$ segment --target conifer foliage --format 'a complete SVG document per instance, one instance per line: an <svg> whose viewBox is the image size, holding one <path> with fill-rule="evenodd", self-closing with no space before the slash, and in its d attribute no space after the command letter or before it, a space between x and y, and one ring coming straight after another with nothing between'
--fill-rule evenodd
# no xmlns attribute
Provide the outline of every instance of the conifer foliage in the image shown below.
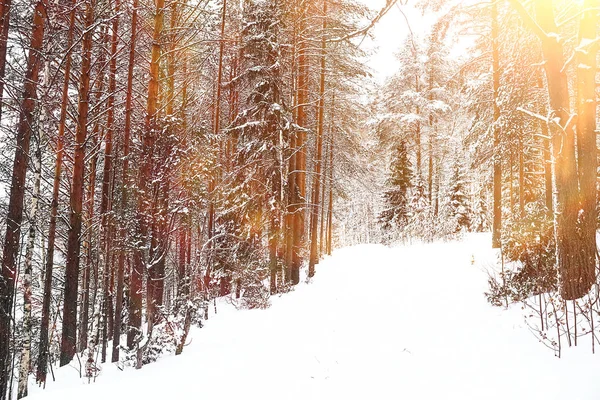
<svg viewBox="0 0 600 400"><path fill-rule="evenodd" d="M380 217L383 227L387 230L404 228L407 224L410 213L409 208L410 204L410 193L412 185L412 176L413 174L410 161L408 157L406 142L402 141L396 147L391 163L390 172L390 176L387 183L390 188L385 194L385 208Z"/></svg>

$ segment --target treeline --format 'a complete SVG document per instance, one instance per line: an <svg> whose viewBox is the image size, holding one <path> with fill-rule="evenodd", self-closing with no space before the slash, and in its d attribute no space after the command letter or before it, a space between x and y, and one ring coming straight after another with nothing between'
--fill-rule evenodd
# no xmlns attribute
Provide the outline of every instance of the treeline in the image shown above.
<svg viewBox="0 0 600 400"><path fill-rule="evenodd" d="M10 196L0 199L0 213L7 226L2 232L2 275L0 279L0 400L25 397L29 373L35 370L37 383L44 385L57 359L62 367L80 356L84 360L81 374L92 378L99 369L96 362L124 362L139 368L167 351L182 352L190 325L208 317L209 302L232 293L244 307L266 307L270 295L286 291L301 280L300 268L307 262L310 278L321 255L331 252L334 245L334 201L345 192L338 182L359 168L356 155L360 151L358 128L365 115L358 103L367 74L360 60L365 55L351 39L367 34L364 24L377 19L367 7L350 0L283 1L279 0L212 1L138 0L31 2L0 2L0 65L2 182Z"/></svg>

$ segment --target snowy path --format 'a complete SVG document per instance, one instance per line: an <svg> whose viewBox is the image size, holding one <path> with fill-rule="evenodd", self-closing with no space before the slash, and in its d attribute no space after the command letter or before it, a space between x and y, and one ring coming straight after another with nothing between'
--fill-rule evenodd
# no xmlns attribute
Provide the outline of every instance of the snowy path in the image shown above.
<svg viewBox="0 0 600 400"><path fill-rule="evenodd" d="M109 365L94 385L83 384L72 369L59 371L60 381L49 386L45 393L34 388L33 399L203 399L468 399L600 399L600 364L587 347L570 351L562 361L537 341L524 325L519 310L504 311L488 306L483 294L488 283L485 271L493 257L486 236L475 236L464 242L403 247L391 249L380 246L362 246L341 250L319 265L317 276L312 284L299 286L293 293L275 299L270 310L237 312L225 307L208 322L206 328L192 332L193 340L181 356L165 358L138 371L121 372Z"/></svg>

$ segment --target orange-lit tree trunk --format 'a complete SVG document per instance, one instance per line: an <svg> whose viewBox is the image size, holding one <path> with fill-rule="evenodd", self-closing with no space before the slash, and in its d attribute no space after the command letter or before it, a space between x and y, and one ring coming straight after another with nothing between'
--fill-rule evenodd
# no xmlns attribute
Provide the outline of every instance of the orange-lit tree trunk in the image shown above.
<svg viewBox="0 0 600 400"><path fill-rule="evenodd" d="M47 366L49 346L49 332L50 308L52 289L52 281L58 210L61 178L64 154L64 137L66 125L67 109L69 102L69 91L71 72L72 49L75 26L75 8L73 5L69 17L69 26L67 36L67 53L65 57L64 74L60 111L60 116L56 146L56 156L54 172L52 199L50 209L50 216L46 259L44 277L44 288L41 323L40 326L40 338L36 379L39 384L45 384L47 373Z"/></svg>
<svg viewBox="0 0 600 400"><path fill-rule="evenodd" d="M327 216L326 233L325 232L326 240L326 254L331 255L333 248L332 244L333 242L332 236L333 232L333 193L334 185L333 181L334 171L334 157L335 117L335 92L331 102L331 123L329 147L328 180L329 192Z"/></svg>
<svg viewBox="0 0 600 400"><path fill-rule="evenodd" d="M320 82L318 112L318 119L316 145L315 174L314 174L312 195L310 228L311 236L308 277L313 277L315 273L315 266L318 262L319 255L318 248L318 226L320 201L321 179L322 150L323 146L324 113L325 105L326 64L326 39L325 35L327 30L327 10L328 0L323 0L323 12L322 37L320 63Z"/></svg>
<svg viewBox="0 0 600 400"><path fill-rule="evenodd" d="M596 88L597 56L598 50L597 39L598 9L600 5L600 0L586 0L583 6L585 11L580 23L580 44L582 48L577 53L577 80L578 84L577 91L578 96L577 107L578 114L577 129L577 142L580 192L582 213L579 218L580 222L582 248L581 273L581 280L590 283L595 282L596 268L597 191L596 187L597 177L596 111L597 107Z"/></svg>
<svg viewBox="0 0 600 400"><path fill-rule="evenodd" d="M334 166L333 162L334 158L334 132L332 131L330 142L329 165L329 197L328 210L326 236L327 239L326 254L331 255L333 248L332 244L333 242L332 236L333 234L333 186L334 188L333 180Z"/></svg>
<svg viewBox="0 0 600 400"><path fill-rule="evenodd" d="M297 87L297 98L296 123L299 129L296 135L296 140L295 147L296 151L295 162L295 170L291 171L295 176L293 180L294 184L294 188L292 200L292 211L294 219L293 226L293 239L291 273L291 283L295 285L299 283L300 279L300 270L302 263L302 251L304 247L305 225L306 183L306 151L305 147L306 137L306 133L304 129L308 125L306 109L308 105L308 68L307 45L305 35L308 3L301 0L299 6L299 27Z"/></svg>
<svg viewBox="0 0 600 400"><path fill-rule="evenodd" d="M0 283L0 399L4 400L8 397L10 378L12 374L10 359L10 346L12 313L18 257L20 246L21 223L23 218L23 207L25 191L27 167L29 159L29 150L37 96L37 87L39 79L39 71L41 66L47 3L42 0L37 3L34 14L31 40L29 50L21 104L17 129L15 153L12 174L7 217L7 225L3 250ZM8 24L8 15L4 15L3 23Z"/></svg>
<svg viewBox="0 0 600 400"><path fill-rule="evenodd" d="M500 85L500 78L499 41L498 14L497 2L492 2L492 63L493 85L493 120L492 124L494 145L493 168L493 217L492 240L492 248L501 248L502 209L502 179L500 139L500 128L498 124L500 117L500 109L498 100Z"/></svg>
<svg viewBox="0 0 600 400"><path fill-rule="evenodd" d="M588 263L584 262L587 240L579 234L578 229L579 202L580 202L575 144L574 119L570 111L570 98L568 77L564 68L565 63L564 50L555 20L553 2L548 0L538 0L534 2L537 19L536 22L518 0L510 0L525 22L541 40L545 61L544 66L546 74L549 98L550 117L548 122L551 138L553 174L556 256L560 282L560 293L564 300L572 300L580 298L587 294L594 282L595 271L590 270Z"/></svg>
<svg viewBox="0 0 600 400"><path fill-rule="evenodd" d="M80 254L80 239L82 224L82 208L84 185L84 166L89 104L91 58L94 18L94 5L92 0L86 0L85 5L85 32L83 37L81 70L79 90L78 116L75 140L73 175L70 198L70 224L68 236L63 307L62 336L60 350L60 366L67 365L74 357L76 350L77 318L77 300Z"/></svg>
<svg viewBox="0 0 600 400"><path fill-rule="evenodd" d="M80 315L80 319L78 324L79 330L78 351L83 351L88 345L89 312L90 304L90 288L92 272L95 278L92 293L92 307L95 307L97 290L100 279L98 275L98 264L96 258L96 253L94 247L94 237L96 233L95 212L96 179L99 154L98 146L100 133L100 119L96 118L92 132L90 136L93 152L87 157L89 160L89 181L86 195L83 200L87 208L87 215L83 222L85 226L84 232L87 232L87 237L83 243L83 248L85 252L85 267L81 270L82 280ZM96 79L95 96L95 104L99 104L104 91L104 78L105 72L103 68L98 71ZM98 58L98 65L105 66L105 52L101 51ZM106 28L102 26L101 39L106 37ZM105 43L101 45L104 47Z"/></svg>
<svg viewBox="0 0 600 400"><path fill-rule="evenodd" d="M323 169L321 174L322 186L320 205L321 205L320 225L319 238L319 258L324 254L324 229L326 224L325 217L327 185L328 164L329 150L329 145L327 144L325 149L324 158L324 164Z"/></svg>
<svg viewBox="0 0 600 400"><path fill-rule="evenodd" d="M162 277L158 275L156 257L161 257L157 253L160 249L158 231L151 228L157 226L156 215L152 215L156 210L157 203L153 198L155 192L161 191L160 183L153 182L153 174L155 166L155 149L156 139L160 129L158 118L158 110L160 67L159 63L162 49L161 38L164 25L165 0L156 0L150 67L150 78L148 86L148 93L146 115L146 123L142 146L142 154L143 158L140 179L138 183L141 193L138 203L138 213L140 221L140 232L142 240L148 242L149 235L150 251L147 259L153 264L148 271L147 316L148 326L150 335L156 316L156 307L159 301L158 296L160 292L159 286L162 282ZM141 254L137 261L143 262L144 258ZM142 250L136 249L139 254Z"/></svg>
<svg viewBox="0 0 600 400"><path fill-rule="evenodd" d="M131 33L129 47L127 80L125 110L125 120L122 143L123 149L122 183L121 198L121 214L125 215L128 201L129 167L129 159L131 135L131 126L133 102L133 82L138 13L137 15L138 0L132 1ZM111 362L119 362L119 351L120 343L124 294L124 279L126 255L125 244L127 233L122 221L119 231L119 243L120 249L118 257L117 276L116 298L113 334L113 344ZM129 350L133 348L136 335L141 325L141 282L143 270L137 269L140 265L134 264L136 269L132 270L130 280L130 289L129 328L127 334L127 346Z"/></svg>

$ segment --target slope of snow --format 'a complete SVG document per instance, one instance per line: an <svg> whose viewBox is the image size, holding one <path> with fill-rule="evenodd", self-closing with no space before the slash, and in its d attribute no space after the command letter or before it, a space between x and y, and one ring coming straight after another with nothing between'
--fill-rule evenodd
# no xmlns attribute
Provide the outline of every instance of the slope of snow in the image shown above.
<svg viewBox="0 0 600 400"><path fill-rule="evenodd" d="M474 399L600 399L600 361L590 351L587 343L565 352L563 359L558 359L528 331L518 307L508 311L488 306L483 293L487 288L487 269L492 268L495 258L488 235L476 235L460 242L390 248L368 245L340 250L319 264L316 278L310 283L298 286L295 291L275 299L269 310L235 311L231 306L221 305L216 316L212 316L203 329L195 329L190 333L191 342L180 356L166 357L140 370L119 371L114 365L106 365L95 383L87 384L70 366L57 371L57 383L49 382L46 391L33 387L30 399L168 399L206 398L211 399Z"/></svg>

